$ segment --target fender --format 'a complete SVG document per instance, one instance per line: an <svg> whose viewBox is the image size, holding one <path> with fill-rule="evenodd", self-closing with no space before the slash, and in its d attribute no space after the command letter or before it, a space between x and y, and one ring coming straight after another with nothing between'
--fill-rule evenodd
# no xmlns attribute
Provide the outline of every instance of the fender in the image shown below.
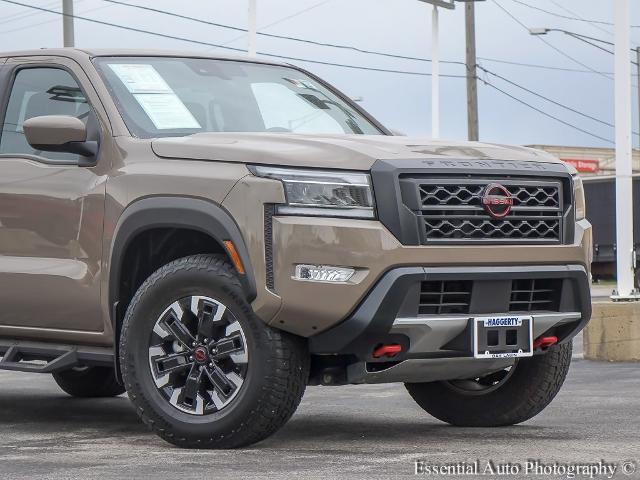
<svg viewBox="0 0 640 480"><path fill-rule="evenodd" d="M119 280L123 265L124 253L132 240L140 233L148 229L165 227L176 228L186 228L199 231L209 235L222 246L225 240L232 240L245 269L245 275L239 275L248 303L254 300L257 294L254 274L246 246L239 228L229 213L221 206L213 202L197 198L170 196L154 196L138 200L128 206L121 215L116 225L110 256L109 289L108 294L111 318L114 335L114 368L117 381L122 384L119 356L119 342L120 326L117 322L119 295Z"/></svg>
<svg viewBox="0 0 640 480"><path fill-rule="evenodd" d="M257 294L254 274L246 246L239 228L229 213L221 206L208 200L186 197L164 196L154 196L138 200L128 206L121 215L116 226L110 254L109 290L109 303L111 310L111 320L114 327L114 332L117 336L116 313L116 306L119 299L119 280L123 265L124 253L132 240L140 233L148 229L165 227L178 228L189 228L209 235L222 246L225 240L232 240L245 269L245 275L239 275L248 303L254 300Z"/></svg>

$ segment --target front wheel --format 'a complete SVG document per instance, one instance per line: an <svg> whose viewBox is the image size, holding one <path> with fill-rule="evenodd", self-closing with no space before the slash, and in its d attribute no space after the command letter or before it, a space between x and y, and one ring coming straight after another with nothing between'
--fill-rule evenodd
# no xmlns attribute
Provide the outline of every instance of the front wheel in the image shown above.
<svg viewBox="0 0 640 480"><path fill-rule="evenodd" d="M560 389L567 375L571 361L572 347L571 342L551 347L545 354L527 358L518 359L514 365L504 370L479 378L426 383L418 383L406 384L406 388L412 397L427 413L449 424L468 427L492 427L512 425L526 421L541 412L553 399Z"/></svg>
<svg viewBox="0 0 640 480"><path fill-rule="evenodd" d="M143 421L165 440L180 447L199 448L234 448L258 442L278 430L294 413L302 397L308 377L309 357L304 340L270 328L256 317L246 300L232 266L222 256L198 255L176 260L159 269L146 280L135 295L127 311L122 330L120 356L123 378L129 395Z"/></svg>

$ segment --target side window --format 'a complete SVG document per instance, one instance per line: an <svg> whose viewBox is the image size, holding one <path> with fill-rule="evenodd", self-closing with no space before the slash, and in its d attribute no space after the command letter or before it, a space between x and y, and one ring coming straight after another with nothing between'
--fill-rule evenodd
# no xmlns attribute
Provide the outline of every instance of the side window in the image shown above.
<svg viewBox="0 0 640 480"><path fill-rule="evenodd" d="M78 161L78 155L67 153L37 151L30 146L25 137L22 126L26 120L34 117L48 115L67 115L76 117L87 123L91 114L91 110L78 84L67 71L55 68L26 68L18 71L13 84L0 137L0 154L27 154L41 156L51 160Z"/></svg>

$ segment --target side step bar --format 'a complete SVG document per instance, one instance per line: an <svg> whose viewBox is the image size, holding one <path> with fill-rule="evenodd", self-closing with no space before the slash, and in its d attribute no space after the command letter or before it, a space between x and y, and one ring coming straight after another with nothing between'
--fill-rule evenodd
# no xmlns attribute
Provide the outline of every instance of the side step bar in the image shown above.
<svg viewBox="0 0 640 480"><path fill-rule="evenodd" d="M102 366L113 367L114 357L113 349L109 347L98 347L71 345L15 340L0 339L0 370L6 370L39 373L51 373L66 370L79 366Z"/></svg>

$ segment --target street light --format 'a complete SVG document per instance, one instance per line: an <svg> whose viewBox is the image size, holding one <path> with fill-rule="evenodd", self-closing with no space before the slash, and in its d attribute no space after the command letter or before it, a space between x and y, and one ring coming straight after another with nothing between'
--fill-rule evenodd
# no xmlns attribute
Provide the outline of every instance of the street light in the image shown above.
<svg viewBox="0 0 640 480"><path fill-rule="evenodd" d="M435 139L439 138L440 132L439 124L440 116L440 98L439 90L440 84L439 39L439 18L438 7L449 9L454 9L455 7L453 0L446 1L444 0L419 0L419 1L433 5L432 14L432 51L431 55L432 63L431 74L432 97L431 114L432 112L431 131L431 137Z"/></svg>
<svg viewBox="0 0 640 480"><path fill-rule="evenodd" d="M611 42L597 38L562 29L550 28L529 28L529 32L531 35L538 36L545 35L551 32L558 32L563 33L575 39L582 41L582 42L599 49L605 52L613 55L614 52L603 47L594 42L602 43L607 45L614 46L615 44ZM640 47L630 50L637 54L640 50ZM638 62L631 61L631 63L638 65Z"/></svg>
<svg viewBox="0 0 640 480"><path fill-rule="evenodd" d="M438 7L446 8L452 11L455 7L455 2L467 2L484 1L482 0L418 0L421 2L429 4L433 6L432 15L432 52L431 56L432 62L431 76L432 94L432 105L431 109L432 117L432 138L439 138L440 132L440 76L439 45L439 16Z"/></svg>
<svg viewBox="0 0 640 480"><path fill-rule="evenodd" d="M614 52L592 42L597 42L615 47L615 44L612 42L562 29L550 28L529 28L529 33L534 36L538 36L545 35L551 32L559 32L581 41L610 54L614 55ZM636 54L636 61L631 60L632 64L636 65L639 79L640 77L640 47L629 49ZM640 83L638 86L638 99L639 103L638 107L639 115L639 122L640 120Z"/></svg>
<svg viewBox="0 0 640 480"><path fill-rule="evenodd" d="M560 29L542 28L529 28L530 35L545 35L551 32L561 32L601 50L614 55L615 106L616 156L616 253L617 287L611 296L612 300L640 300L640 295L634 285L634 273L636 257L633 238L634 222L633 217L632 149L631 126L631 77L630 64L635 63L640 74L640 47L635 50L638 61L632 63L628 46L630 42L630 11L629 0L618 0L614 2L615 20L615 43ZM614 51L610 51L597 43L614 46Z"/></svg>
<svg viewBox="0 0 640 480"><path fill-rule="evenodd" d="M548 28L529 28L529 33L532 35L545 35L552 30Z"/></svg>

